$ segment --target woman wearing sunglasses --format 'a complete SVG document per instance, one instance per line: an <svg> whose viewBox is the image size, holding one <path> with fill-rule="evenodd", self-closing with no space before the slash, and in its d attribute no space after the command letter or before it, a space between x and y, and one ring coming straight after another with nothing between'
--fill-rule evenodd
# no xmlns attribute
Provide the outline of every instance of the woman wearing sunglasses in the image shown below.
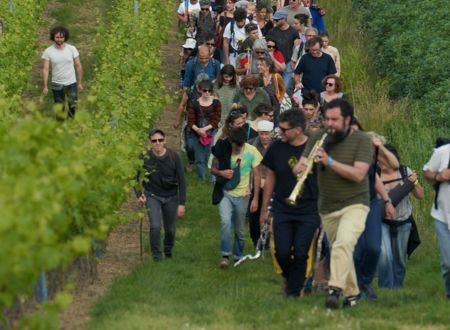
<svg viewBox="0 0 450 330"><path fill-rule="evenodd" d="M255 115L254 110L258 104L263 103L271 106L271 101L269 96L265 90L259 86L260 80L259 76L247 75L242 80L240 84L241 88L240 89L235 96L234 101L236 103L240 103L246 107L250 115L250 120L254 120L256 116Z"/></svg>
<svg viewBox="0 0 450 330"><path fill-rule="evenodd" d="M160 129L156 128L149 131L149 141L150 147L144 158L143 170L145 179L141 181L141 171L138 172L137 178L143 189L136 190L136 195L140 203L145 205L148 212L150 224L150 244L152 257L155 262L161 261L163 252L166 258L171 258L175 240L176 222L176 218L184 216L185 210L186 187L182 163L179 155L174 151L165 146L166 142L165 133ZM164 247L162 252L160 246L161 241L160 234L162 225L164 228Z"/></svg>
<svg viewBox="0 0 450 330"><path fill-rule="evenodd" d="M195 163L197 172L197 178L200 182L205 180L206 168L207 163L211 150L211 145L221 117L221 105L220 101L214 98L213 91L213 84L211 80L203 80L198 85L201 95L198 99L192 102L189 102L187 109L188 115L188 123L187 125L195 134L189 134L190 138L193 139L192 143L194 150Z"/></svg>
<svg viewBox="0 0 450 330"><path fill-rule="evenodd" d="M285 70L286 69L286 65L284 57L282 53L278 50L277 43L275 40L270 37L266 39L267 45L267 51L269 55L270 55L274 62L275 68L276 69L278 73L282 74Z"/></svg>
<svg viewBox="0 0 450 330"><path fill-rule="evenodd" d="M325 90L324 91L320 93L320 104L322 108L323 108L325 104L330 102L335 99L341 98L345 98L345 97L342 91L343 86L342 81L337 75L327 75L322 81Z"/></svg>

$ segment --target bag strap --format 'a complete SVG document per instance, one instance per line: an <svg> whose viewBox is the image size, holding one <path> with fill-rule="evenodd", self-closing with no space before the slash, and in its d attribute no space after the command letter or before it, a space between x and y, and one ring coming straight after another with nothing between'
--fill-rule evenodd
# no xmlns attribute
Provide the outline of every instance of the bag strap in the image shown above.
<svg viewBox="0 0 450 330"><path fill-rule="evenodd" d="M441 182L436 182L434 185L435 193L434 203L434 207L437 211L438 207L438 198L439 190ZM447 164L447 169L450 169L450 158L449 156L448 166Z"/></svg>

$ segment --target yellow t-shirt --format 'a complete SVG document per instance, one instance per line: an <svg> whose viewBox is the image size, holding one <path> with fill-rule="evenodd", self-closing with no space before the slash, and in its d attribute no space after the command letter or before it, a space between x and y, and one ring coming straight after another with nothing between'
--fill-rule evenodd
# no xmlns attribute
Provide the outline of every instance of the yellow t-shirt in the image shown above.
<svg viewBox="0 0 450 330"><path fill-rule="evenodd" d="M226 195L227 194L234 197L242 197L250 194L250 176L252 169L257 167L260 163L262 159L262 155L260 153L257 148L247 143L245 143L244 147L239 155L231 155L231 168L235 168L239 158L240 160L240 181L238 185L234 190L226 191Z"/></svg>

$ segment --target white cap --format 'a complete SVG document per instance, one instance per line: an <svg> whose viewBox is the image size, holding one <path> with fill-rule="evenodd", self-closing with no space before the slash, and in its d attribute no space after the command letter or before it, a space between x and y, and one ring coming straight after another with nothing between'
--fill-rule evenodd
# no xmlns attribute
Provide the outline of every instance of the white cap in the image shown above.
<svg viewBox="0 0 450 330"><path fill-rule="evenodd" d="M257 131L260 132L270 132L273 130L274 126L273 122L271 122L266 120L262 120L257 123Z"/></svg>
<svg viewBox="0 0 450 330"><path fill-rule="evenodd" d="M195 49L196 45L196 40L192 38L187 38L184 45L182 45L183 48L194 49Z"/></svg>

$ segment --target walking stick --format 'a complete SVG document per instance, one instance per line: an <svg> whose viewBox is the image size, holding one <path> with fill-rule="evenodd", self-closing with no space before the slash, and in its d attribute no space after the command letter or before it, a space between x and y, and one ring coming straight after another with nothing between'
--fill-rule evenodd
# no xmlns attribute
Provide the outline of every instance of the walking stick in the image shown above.
<svg viewBox="0 0 450 330"><path fill-rule="evenodd" d="M143 220L145 217L145 213L143 213L139 220L140 221L139 228L139 241L140 251L140 255L141 263L143 260Z"/></svg>

